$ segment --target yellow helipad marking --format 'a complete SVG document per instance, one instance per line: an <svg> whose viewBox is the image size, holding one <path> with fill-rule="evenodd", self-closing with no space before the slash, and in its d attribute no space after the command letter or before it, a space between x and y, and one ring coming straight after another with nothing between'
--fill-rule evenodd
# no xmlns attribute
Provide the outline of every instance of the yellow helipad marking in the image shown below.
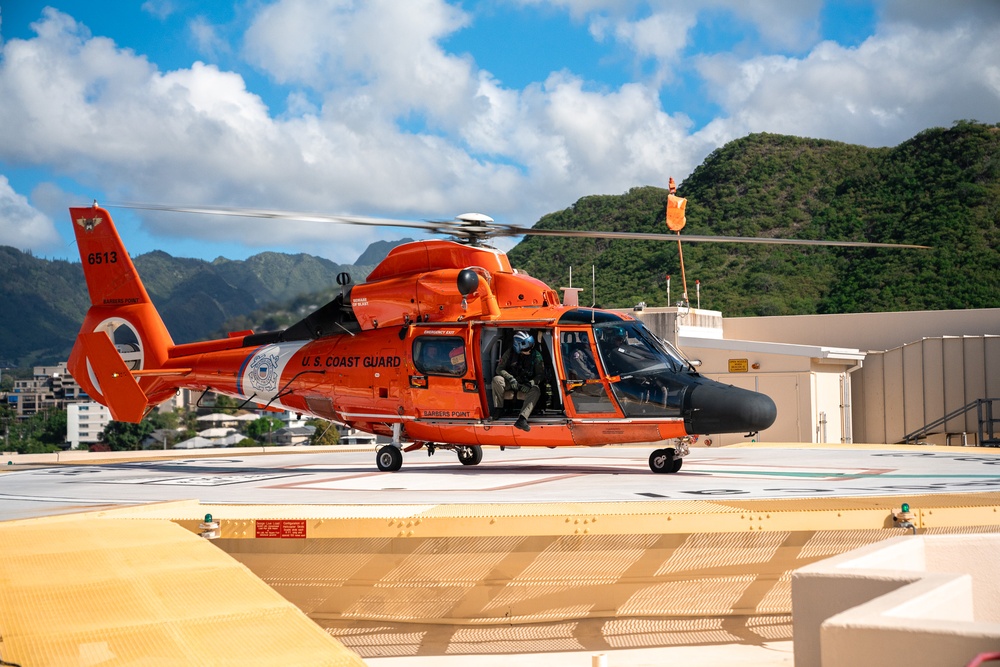
<svg viewBox="0 0 1000 667"><path fill-rule="evenodd" d="M359 657L317 627L301 611L212 544L167 521L124 521L79 516L61 520L37 520L0 523L0 630L4 661L30 666L148 664L219 665L261 665L294 664L356 666L364 664Z"/></svg>

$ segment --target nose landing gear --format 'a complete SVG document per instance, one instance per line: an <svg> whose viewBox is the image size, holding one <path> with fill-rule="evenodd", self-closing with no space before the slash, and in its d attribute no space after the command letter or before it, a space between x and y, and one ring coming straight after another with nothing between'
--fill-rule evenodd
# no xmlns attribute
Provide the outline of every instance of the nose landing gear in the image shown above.
<svg viewBox="0 0 1000 667"><path fill-rule="evenodd" d="M661 449L657 449L652 452L649 458L649 467L655 473L675 473L679 471L683 464L683 457L689 455L689 443L686 438L675 441L675 446Z"/></svg>

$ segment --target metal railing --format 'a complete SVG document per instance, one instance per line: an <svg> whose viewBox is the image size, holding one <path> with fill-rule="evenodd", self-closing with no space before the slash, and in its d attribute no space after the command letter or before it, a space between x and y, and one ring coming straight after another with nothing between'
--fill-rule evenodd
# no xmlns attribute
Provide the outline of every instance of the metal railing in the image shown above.
<svg viewBox="0 0 1000 667"><path fill-rule="evenodd" d="M925 437L936 429L951 420L963 416L975 408L977 414L978 430L977 446L983 446L996 447L1000 446L1000 416L993 415L1000 415L1000 398L986 398L984 399L977 399L906 435L903 440L903 444L912 444Z"/></svg>

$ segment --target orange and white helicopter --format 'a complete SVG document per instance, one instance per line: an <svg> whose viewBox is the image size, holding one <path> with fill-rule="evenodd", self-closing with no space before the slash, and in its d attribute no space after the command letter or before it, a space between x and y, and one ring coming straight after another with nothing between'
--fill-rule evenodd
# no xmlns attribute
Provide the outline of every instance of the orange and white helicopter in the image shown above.
<svg viewBox="0 0 1000 667"><path fill-rule="evenodd" d="M494 223L487 215L465 214L453 221L421 222L338 216L318 216L262 210L121 205L126 207L279 219L330 220L348 224L407 226L450 235L459 240L422 240L395 247L360 285L341 274L341 295L285 330L264 333L234 332L224 339L175 345L140 279L107 210L96 205L70 209L91 303L69 360L69 371L91 397L109 408L114 419L134 423L180 388L212 391L237 398L249 406L292 411L337 422L393 439L377 451L376 464L381 471L400 470L404 451L452 449L463 464L474 465L482 460L482 446L517 447L601 446L611 443L670 442L652 452L648 465L656 473L678 472L693 436L704 433L751 433L768 428L776 419L776 406L769 396L716 382L698 374L682 354L628 314L562 304L555 289L513 268L504 252L482 245L494 236L547 235L616 238L674 239L663 234L538 230ZM533 336L546 368L540 396L526 431L514 428L518 405L506 402L510 414L491 414L493 378L499 358L519 330ZM687 236L685 240L877 246L886 244Z"/></svg>

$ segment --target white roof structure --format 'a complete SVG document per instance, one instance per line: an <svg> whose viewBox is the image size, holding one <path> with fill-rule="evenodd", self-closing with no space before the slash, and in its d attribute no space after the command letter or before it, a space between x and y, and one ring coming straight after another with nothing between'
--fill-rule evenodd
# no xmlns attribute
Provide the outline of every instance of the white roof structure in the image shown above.
<svg viewBox="0 0 1000 667"><path fill-rule="evenodd" d="M235 429L228 427L215 427L213 428L209 428L198 432L198 435L205 438L223 438L237 431Z"/></svg>
<svg viewBox="0 0 1000 667"><path fill-rule="evenodd" d="M678 345L683 349L688 347L720 350L807 357L822 360L839 360L856 362L863 360L867 353L857 349L828 346L808 345L739 340L727 340L712 338L691 337L682 335L678 337Z"/></svg>
<svg viewBox="0 0 1000 667"><path fill-rule="evenodd" d="M198 416L196 419L200 422L251 422L258 419L259 415L251 413L236 415L232 415L221 413L210 413L212 414Z"/></svg>
<svg viewBox="0 0 1000 667"><path fill-rule="evenodd" d="M175 444L173 449L200 449L205 448L228 447L233 446L242 440L244 436L234 431L227 436L219 438L209 438L198 436Z"/></svg>

